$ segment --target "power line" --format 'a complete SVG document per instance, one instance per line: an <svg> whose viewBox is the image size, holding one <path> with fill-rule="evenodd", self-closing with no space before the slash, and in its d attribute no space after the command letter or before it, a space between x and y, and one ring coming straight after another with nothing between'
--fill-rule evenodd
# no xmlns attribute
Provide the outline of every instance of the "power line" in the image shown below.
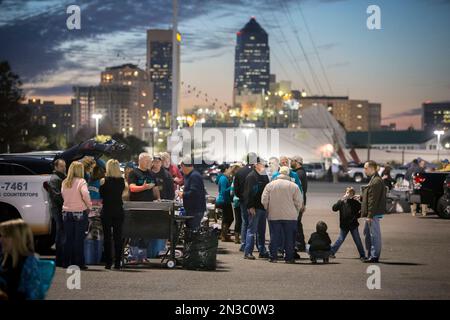
<svg viewBox="0 0 450 320"><path fill-rule="evenodd" d="M303 81L308 92L311 92L310 86L303 73L295 58L295 56L292 51L290 47L289 43L286 38L283 31L280 26L278 22L279 21L275 21L279 29L284 42L286 43L286 46L291 56L291 60L293 64L297 69L297 71L301 77ZM260 11L259 15L260 14L264 22L264 23L268 24L266 19L264 17ZM281 48L281 41L276 37L274 37L277 42L280 46ZM272 14L273 16L273 11Z"/></svg>
<svg viewBox="0 0 450 320"><path fill-rule="evenodd" d="M299 36L298 35L298 29L297 29L290 13L285 4L282 0L279 0L280 5L283 9L285 14L289 21L293 29L295 37L299 46L300 47L311 74L311 76L315 85L318 90L318 91L323 93L323 89L317 76L307 55L303 45Z"/></svg>
<svg viewBox="0 0 450 320"><path fill-rule="evenodd" d="M329 90L331 95L333 95L333 91L328 77L323 64L316 45L314 40L313 39L309 26L305 17L303 13L303 11L301 7L300 1L296 1L297 3L298 9L301 15L303 21L305 25L310 40L312 44L317 58L321 67L322 72L327 84Z"/></svg>

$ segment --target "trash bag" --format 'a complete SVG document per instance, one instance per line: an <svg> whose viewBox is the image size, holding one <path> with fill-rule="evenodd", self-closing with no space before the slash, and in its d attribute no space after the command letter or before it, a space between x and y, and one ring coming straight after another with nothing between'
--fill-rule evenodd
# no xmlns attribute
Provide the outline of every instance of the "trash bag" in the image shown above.
<svg viewBox="0 0 450 320"><path fill-rule="evenodd" d="M216 258L217 254L219 230L214 228L205 227L195 231L190 230L186 230L185 235L185 240L183 256L183 268L191 270L216 270Z"/></svg>

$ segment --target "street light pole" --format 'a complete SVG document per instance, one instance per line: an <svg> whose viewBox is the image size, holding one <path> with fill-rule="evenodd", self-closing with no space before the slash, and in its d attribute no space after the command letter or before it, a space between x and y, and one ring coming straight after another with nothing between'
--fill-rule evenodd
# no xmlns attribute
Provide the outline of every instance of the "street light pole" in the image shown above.
<svg viewBox="0 0 450 320"><path fill-rule="evenodd" d="M440 141L441 136L444 134L444 131L440 130L436 130L435 132L434 130L434 133L437 137L437 161L439 161L440 155L440 150L441 146Z"/></svg>
<svg viewBox="0 0 450 320"><path fill-rule="evenodd" d="M179 72L178 65L179 67L178 54L178 8L178 0L172 0L173 4L173 15L172 38L172 104L171 109L172 113L171 118L171 125L173 133L177 128L177 120L176 120L178 113L178 101L179 97L178 93L179 89Z"/></svg>
<svg viewBox="0 0 450 320"><path fill-rule="evenodd" d="M93 118L95 119L96 127L96 136L100 135L99 134L99 121L102 117L102 114L93 114L92 117Z"/></svg>

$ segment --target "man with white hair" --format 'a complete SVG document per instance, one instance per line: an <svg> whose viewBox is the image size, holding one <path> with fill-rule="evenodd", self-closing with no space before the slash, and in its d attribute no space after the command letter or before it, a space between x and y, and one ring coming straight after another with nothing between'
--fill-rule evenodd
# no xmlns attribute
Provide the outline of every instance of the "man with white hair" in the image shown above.
<svg viewBox="0 0 450 320"><path fill-rule="evenodd" d="M139 161L138 168L135 168L129 175L128 181L130 193L130 201L153 201L159 199L159 195L158 188L154 188L155 184L155 180L153 176L150 171L152 161L152 157L147 153L141 153L139 156Z"/></svg>
<svg viewBox="0 0 450 320"><path fill-rule="evenodd" d="M297 228L297 223L298 215L303 206L303 196L298 187L291 179L289 175L290 170L286 165L280 168L278 177L266 186L262 194L261 202L267 211L267 216L269 221L270 237L270 243L269 247L270 253L270 262L277 262L277 251L282 245L284 250L286 263L295 263L294 252L294 247Z"/></svg>

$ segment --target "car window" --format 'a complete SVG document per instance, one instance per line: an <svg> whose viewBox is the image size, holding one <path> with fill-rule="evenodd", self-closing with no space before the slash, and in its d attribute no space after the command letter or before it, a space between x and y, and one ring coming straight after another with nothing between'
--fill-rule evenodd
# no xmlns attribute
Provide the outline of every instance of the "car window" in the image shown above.
<svg viewBox="0 0 450 320"><path fill-rule="evenodd" d="M0 163L0 175L12 175L13 169L11 164L4 163Z"/></svg>
<svg viewBox="0 0 450 320"><path fill-rule="evenodd" d="M0 163L0 175L35 175L32 171L25 167L21 165L16 164L4 163Z"/></svg>

